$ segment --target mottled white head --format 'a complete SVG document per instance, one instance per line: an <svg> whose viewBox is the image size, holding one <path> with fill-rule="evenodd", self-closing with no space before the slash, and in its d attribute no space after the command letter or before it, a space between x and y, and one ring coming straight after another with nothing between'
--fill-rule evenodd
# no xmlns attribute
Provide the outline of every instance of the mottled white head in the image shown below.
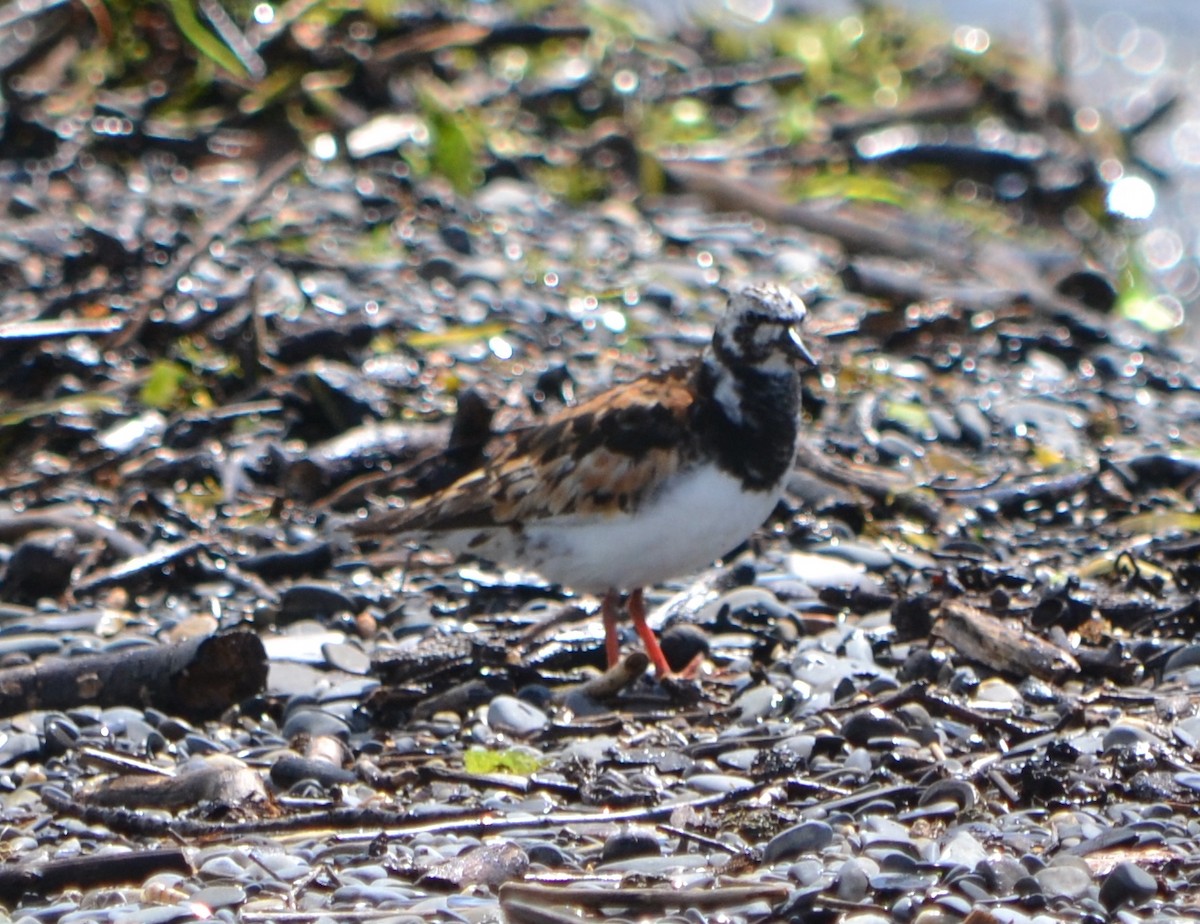
<svg viewBox="0 0 1200 924"><path fill-rule="evenodd" d="M803 300L789 289L781 285L767 283L743 288L731 295L726 311L714 330L711 352L719 362L732 369L749 367L765 373L795 374L799 369L817 365L800 337L799 329L807 313Z"/></svg>

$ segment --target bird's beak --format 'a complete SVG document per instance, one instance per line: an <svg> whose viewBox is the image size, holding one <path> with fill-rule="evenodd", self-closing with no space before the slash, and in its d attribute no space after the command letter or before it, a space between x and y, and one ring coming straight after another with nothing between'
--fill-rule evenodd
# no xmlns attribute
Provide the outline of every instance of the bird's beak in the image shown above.
<svg viewBox="0 0 1200 924"><path fill-rule="evenodd" d="M809 351L801 338L798 330L793 326L787 327L787 342L784 347L796 358L806 363L811 368L815 368L818 364Z"/></svg>

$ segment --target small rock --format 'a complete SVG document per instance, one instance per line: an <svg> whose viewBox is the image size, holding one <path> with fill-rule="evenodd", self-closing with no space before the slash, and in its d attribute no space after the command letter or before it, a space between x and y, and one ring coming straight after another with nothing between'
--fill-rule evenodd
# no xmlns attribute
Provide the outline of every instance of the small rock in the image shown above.
<svg viewBox="0 0 1200 924"><path fill-rule="evenodd" d="M549 720L546 714L531 704L508 694L502 694L494 698L489 706L487 714L487 724L495 731L512 735L516 737L528 737L541 731L549 725Z"/></svg>
<svg viewBox="0 0 1200 924"><path fill-rule="evenodd" d="M1153 876L1133 863L1126 861L1118 864L1105 878L1100 888L1099 894L1100 900L1110 912L1124 904L1136 907L1148 902L1157 892L1157 882Z"/></svg>
<svg viewBox="0 0 1200 924"><path fill-rule="evenodd" d="M1086 895L1092 884L1087 872L1074 866L1058 865L1051 865L1037 872L1034 876L1043 893L1053 898L1079 899Z"/></svg>
<svg viewBox="0 0 1200 924"><path fill-rule="evenodd" d="M833 840L833 828L823 821L806 821L785 830L771 839L763 850L763 863L771 863L794 858L805 854L818 852L828 846Z"/></svg>
<svg viewBox="0 0 1200 924"><path fill-rule="evenodd" d="M659 839L649 831L635 828L627 828L608 838L604 845L601 856L602 862L609 863L640 856L661 856L662 846Z"/></svg>
<svg viewBox="0 0 1200 924"><path fill-rule="evenodd" d="M511 880L522 878L529 866L529 857L521 847L511 842L494 845L484 845L468 849L462 854L431 867L422 878L423 882L435 881L445 883L459 889L470 886L479 885L494 889Z"/></svg>
<svg viewBox="0 0 1200 924"><path fill-rule="evenodd" d="M660 645L668 664L673 671L680 671L686 668L699 656L707 655L710 648L708 640L704 633L696 626L687 624L677 624L671 626L662 633Z"/></svg>
<svg viewBox="0 0 1200 924"><path fill-rule="evenodd" d="M860 903L865 900L869 887L869 875L858 860L852 859L842 864L838 871L836 883L836 894L840 900L852 903Z"/></svg>

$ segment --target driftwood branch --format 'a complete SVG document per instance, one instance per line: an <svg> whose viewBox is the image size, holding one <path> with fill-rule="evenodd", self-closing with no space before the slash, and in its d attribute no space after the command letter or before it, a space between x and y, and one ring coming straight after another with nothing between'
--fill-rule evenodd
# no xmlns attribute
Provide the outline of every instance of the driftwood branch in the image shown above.
<svg viewBox="0 0 1200 924"><path fill-rule="evenodd" d="M193 871L180 848L153 849L117 853L109 853L0 868L0 900L11 905L26 894L46 895L57 892L68 886L83 887L111 886L142 882L151 876L164 872L177 872L189 874Z"/></svg>
<svg viewBox="0 0 1200 924"><path fill-rule="evenodd" d="M1079 664L1070 652L1026 630L1019 619L1001 619L961 601L945 601L931 633L940 638L965 657L1008 675L1022 678L1032 676L1052 680L1065 674L1079 673Z"/></svg>
<svg viewBox="0 0 1200 924"><path fill-rule="evenodd" d="M152 706L166 712L194 719L215 718L232 705L265 689L268 661L261 641L255 634L243 631L186 640L175 644L149 646L65 659L50 659L0 671L0 716L9 716L32 710L65 710L88 704L106 707L117 705Z"/></svg>

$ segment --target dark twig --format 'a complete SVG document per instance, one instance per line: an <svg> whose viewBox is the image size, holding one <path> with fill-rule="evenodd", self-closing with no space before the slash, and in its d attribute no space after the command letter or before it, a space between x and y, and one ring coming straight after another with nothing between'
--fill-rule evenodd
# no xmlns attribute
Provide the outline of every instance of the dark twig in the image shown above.
<svg viewBox="0 0 1200 924"><path fill-rule="evenodd" d="M139 883L154 875L165 872L191 873L191 868L182 850L176 847L152 850L137 850L120 853L109 853L0 868L0 900L11 904L26 894L46 895L60 891L69 885L84 888Z"/></svg>

